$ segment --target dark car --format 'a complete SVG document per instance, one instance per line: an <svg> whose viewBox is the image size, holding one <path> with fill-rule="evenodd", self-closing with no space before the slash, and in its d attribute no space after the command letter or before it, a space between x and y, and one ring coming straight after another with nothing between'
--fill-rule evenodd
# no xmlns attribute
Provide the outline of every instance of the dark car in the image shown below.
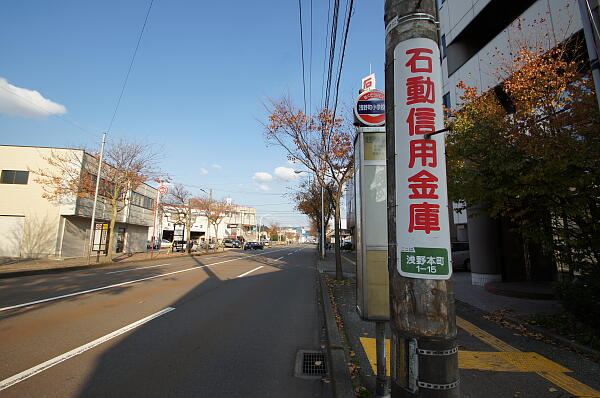
<svg viewBox="0 0 600 398"><path fill-rule="evenodd" d="M470 271L470 259L469 242L451 242L451 254L453 269L461 268Z"/></svg>
<svg viewBox="0 0 600 398"><path fill-rule="evenodd" d="M342 250L346 250L350 251L353 250L353 246L352 242L348 241L345 241L341 243L340 248Z"/></svg>
<svg viewBox="0 0 600 398"><path fill-rule="evenodd" d="M264 245L262 243L256 242L246 242L244 246L244 250L253 250L264 249Z"/></svg>

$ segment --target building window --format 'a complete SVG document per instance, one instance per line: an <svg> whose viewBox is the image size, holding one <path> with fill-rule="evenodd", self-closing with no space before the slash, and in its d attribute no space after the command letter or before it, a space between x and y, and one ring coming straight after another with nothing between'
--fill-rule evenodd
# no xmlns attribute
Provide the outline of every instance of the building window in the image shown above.
<svg viewBox="0 0 600 398"><path fill-rule="evenodd" d="M152 210L154 207L154 199L148 197L140 194L136 192L132 192L131 196L131 200L130 198L132 204L146 209Z"/></svg>
<svg viewBox="0 0 600 398"><path fill-rule="evenodd" d="M441 49L441 56L443 60L446 56L446 39L445 34L443 34L440 39Z"/></svg>
<svg viewBox="0 0 600 398"><path fill-rule="evenodd" d="M445 108L450 109L451 107L451 103L450 92L448 92L443 95L443 104Z"/></svg>
<svg viewBox="0 0 600 398"><path fill-rule="evenodd" d="M0 178L0 183L5 184L21 184L26 185L28 182L29 171L9 170L2 170Z"/></svg>

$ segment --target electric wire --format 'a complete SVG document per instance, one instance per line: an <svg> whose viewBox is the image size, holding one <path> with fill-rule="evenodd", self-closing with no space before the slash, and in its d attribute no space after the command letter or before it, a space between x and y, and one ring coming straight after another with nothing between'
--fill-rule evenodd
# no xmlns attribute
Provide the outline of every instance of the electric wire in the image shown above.
<svg viewBox="0 0 600 398"><path fill-rule="evenodd" d="M304 105L304 114L306 115L307 110L306 101L306 95L305 72L304 50L303 35L302 12L301 0L298 0L299 10L300 35L301 47L301 52L302 74L303 91Z"/></svg>
<svg viewBox="0 0 600 398"><path fill-rule="evenodd" d="M327 15L326 34L324 49L323 61L322 72L322 77L321 96L320 103L322 107L325 107L324 100L324 96L325 92L326 82L325 78L326 70L327 51L328 47L327 43L329 39L329 25L331 13L331 0L328 0L328 11Z"/></svg>
<svg viewBox="0 0 600 398"><path fill-rule="evenodd" d="M309 101L309 105L308 107L309 111L312 111L312 69L313 47L313 0L310 0L310 47L309 52L310 50L309 63L309 97L308 95Z"/></svg>
<svg viewBox="0 0 600 398"><path fill-rule="evenodd" d="M337 109L339 94L339 88L344 59L347 40L350 24L351 18L353 11L353 6L354 0L350 0L350 4L348 12L347 18L344 35L343 45L341 53L341 59L339 67L339 71L338 73L336 87L335 102L333 112L333 119L335 119Z"/></svg>
<svg viewBox="0 0 600 398"><path fill-rule="evenodd" d="M130 75L141 41L149 16L154 0L151 0L145 18L142 28L139 35L138 39L127 73L121 89L121 91L110 122L107 131L109 133L116 117L116 115L119 107Z"/></svg>

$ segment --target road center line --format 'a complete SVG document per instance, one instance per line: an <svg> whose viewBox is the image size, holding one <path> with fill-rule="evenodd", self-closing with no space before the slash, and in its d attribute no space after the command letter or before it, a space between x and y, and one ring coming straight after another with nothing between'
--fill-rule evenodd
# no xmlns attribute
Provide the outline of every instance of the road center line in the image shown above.
<svg viewBox="0 0 600 398"><path fill-rule="evenodd" d="M172 307L168 307L160 311L130 324L97 339L49 360L42 363L17 374L4 380L0 381L0 391L5 389L24 380L48 369L51 367L78 355L86 351L110 340L142 325L175 309Z"/></svg>
<svg viewBox="0 0 600 398"><path fill-rule="evenodd" d="M133 280L86 290L48 298L25 303L4 307L0 308L0 312L29 306L42 303L85 294L132 284L138 282L160 278L162 277L200 269L206 267L252 257L266 254L268 253L262 253L260 254L256 254L244 256L218 262L185 269L147 277ZM270 253L283 250L283 249L267 252Z"/></svg>
<svg viewBox="0 0 600 398"><path fill-rule="evenodd" d="M146 269L170 265L170 263L164 263L166 264L162 264L144 267L132 268L123 270L108 272L104 274L114 274L132 271L143 269Z"/></svg>
<svg viewBox="0 0 600 398"><path fill-rule="evenodd" d="M237 276L239 278L247 275L251 273L264 267L265 266L260 266L256 268L242 274Z"/></svg>

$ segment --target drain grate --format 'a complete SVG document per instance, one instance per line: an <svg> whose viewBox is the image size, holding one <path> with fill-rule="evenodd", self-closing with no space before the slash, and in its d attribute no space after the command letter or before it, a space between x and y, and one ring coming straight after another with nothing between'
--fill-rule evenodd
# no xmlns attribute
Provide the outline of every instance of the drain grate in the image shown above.
<svg viewBox="0 0 600 398"><path fill-rule="evenodd" d="M296 377L307 378L320 378L327 375L327 369L326 354L322 352L316 351L300 350L297 354L296 358L295 375Z"/></svg>

